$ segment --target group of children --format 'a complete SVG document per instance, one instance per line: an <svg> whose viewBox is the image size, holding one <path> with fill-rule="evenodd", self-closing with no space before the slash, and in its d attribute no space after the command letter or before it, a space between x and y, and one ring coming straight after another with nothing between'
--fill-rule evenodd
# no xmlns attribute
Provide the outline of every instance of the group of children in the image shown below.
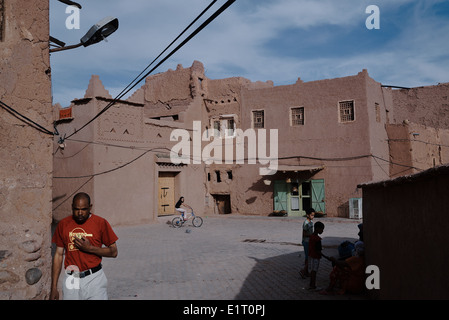
<svg viewBox="0 0 449 320"><path fill-rule="evenodd" d="M343 260L339 260L334 257L325 256L322 252L322 247L320 234L324 232L324 224L319 221L314 224L312 221L315 214L315 210L311 208L306 211L306 219L303 224L302 233L302 244L304 248L305 258L304 268L299 271L301 277L304 279L309 275L310 279L309 290L316 290L316 277L320 262L321 256L332 262L333 268L330 274L330 283L328 287L320 292L320 294L334 294L334 290L337 285L341 288L335 293L342 294L346 292L359 293L363 292L365 275L364 274L365 267L364 254L363 231L361 223L358 227L360 230L359 235L360 239L355 244L355 248L353 256Z"/></svg>

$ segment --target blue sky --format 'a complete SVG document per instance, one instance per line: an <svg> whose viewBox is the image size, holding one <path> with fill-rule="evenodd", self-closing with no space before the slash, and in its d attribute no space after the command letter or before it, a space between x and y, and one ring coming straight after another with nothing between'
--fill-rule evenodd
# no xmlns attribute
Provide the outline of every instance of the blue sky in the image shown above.
<svg viewBox="0 0 449 320"><path fill-rule="evenodd" d="M189 68L196 59L204 64L207 77L214 79L239 76L255 81L273 81L275 85L293 84L299 77L304 81L309 81L354 75L366 68L371 77L383 84L409 87L431 85L449 81L449 0L236 0L226 11L153 72L157 73L176 68L179 63ZM97 74L113 97L123 90L212 0L78 0L83 7L80 11L80 29L66 29L66 19L70 16L66 11L67 5L55 0L50 0L50 34L69 45L76 44L92 25L107 16L118 17L120 24L119 29L105 41L89 47L51 53L53 102L67 107L73 99L83 97L91 75ZM367 29L364 22L371 14L364 12L369 5L376 5L380 12L380 29ZM219 0L204 17L210 15L227 1ZM137 90L144 82L137 84Z"/></svg>

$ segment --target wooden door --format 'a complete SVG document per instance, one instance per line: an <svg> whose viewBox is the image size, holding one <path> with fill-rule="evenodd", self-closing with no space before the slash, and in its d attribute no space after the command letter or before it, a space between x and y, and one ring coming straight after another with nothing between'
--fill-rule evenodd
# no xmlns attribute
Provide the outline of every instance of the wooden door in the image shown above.
<svg viewBox="0 0 449 320"><path fill-rule="evenodd" d="M174 194L175 178L175 174L169 172L165 173L160 171L158 179L158 216L168 215L176 213L174 207L175 203Z"/></svg>
<svg viewBox="0 0 449 320"><path fill-rule="evenodd" d="M281 211L283 210L288 211L288 201L287 196L288 192L287 187L287 183L283 180L278 180L274 181L274 194L273 198L274 202L274 210L277 211Z"/></svg>
<svg viewBox="0 0 449 320"><path fill-rule="evenodd" d="M316 180L311 180L312 194L312 207L318 212L326 213L325 212L325 188L324 179L318 179Z"/></svg>

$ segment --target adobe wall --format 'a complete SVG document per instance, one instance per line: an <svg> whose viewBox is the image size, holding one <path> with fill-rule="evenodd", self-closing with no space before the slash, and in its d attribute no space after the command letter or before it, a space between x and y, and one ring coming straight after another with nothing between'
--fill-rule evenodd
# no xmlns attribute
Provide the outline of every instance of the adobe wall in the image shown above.
<svg viewBox="0 0 449 320"><path fill-rule="evenodd" d="M215 196L230 195L232 213L269 215L273 208L273 185L266 182L307 174L308 179L325 179L326 213L330 216L349 217L349 198L362 196L357 186L360 182L386 180L390 175L403 173L405 168L391 165L389 161L405 162L411 166L421 163L426 167L432 166L426 159L435 159L435 164L445 163L446 149L436 151L395 141L409 134L395 123L400 116L401 105L396 109L394 105L396 90L385 88L368 76L367 69L354 76L303 83L299 78L296 84L275 87L272 82L255 82L239 77L215 80L209 79L204 75L204 65L196 60L189 69L178 65L176 69L147 77L144 85L126 101L122 101L102 115L91 127L93 136L86 139L122 145L122 149L103 146L85 150L95 150L90 160L92 173L101 172L126 164L126 168L115 171L113 175L99 175L84 185L91 188L103 205L99 211L108 213L113 222L122 223L123 211L129 211L125 203L136 203L129 214L136 222L154 218L157 211L156 186L159 172L176 172L176 191L205 213L216 212L213 200ZM201 141L200 164L194 164L195 152L191 148L191 162L188 166L169 169L163 161L145 156L127 164L144 150L157 147L169 149L178 142L170 140L170 133L177 128L188 129L193 140L212 127L214 121L224 115L233 116L236 128L244 130L252 128L252 110L264 110L267 133L267 157L272 140L269 129L278 129L279 165L319 165L325 168L311 175L305 172L263 176L259 174L260 161L253 165L246 159L243 164L236 164L235 139L229 137L217 139L222 145L232 147L234 157L232 163L206 164L203 152L211 141ZM84 98L76 102L80 106L92 98L98 111L112 99L99 80L93 77ZM353 100L355 107L355 121L343 123L339 120L339 101ZM446 144L447 132L442 129L435 131L423 128L415 128L433 142ZM305 124L300 126L290 126L290 111L292 107L305 107ZM126 198L118 208L109 201L107 197ZM192 132L194 121L202 121L199 135ZM133 194L119 192L132 188L138 190ZM216 173L219 173L222 181L218 183ZM84 113L90 119L95 113ZM244 156L248 156L246 144ZM221 152L224 157L226 146Z"/></svg>
<svg viewBox="0 0 449 320"><path fill-rule="evenodd" d="M242 128L251 128L251 111L263 109L265 113L265 129L278 129L279 139L279 158L281 163L293 165L324 165L324 169L315 175L314 179L325 179L326 207L328 216L348 216L348 198L362 196L357 187L357 183L374 180L373 163L371 157L353 158L371 154L371 143L375 143L375 147L381 151L381 156L386 156L388 149L382 149L379 145L386 140L386 134L382 132L386 119L386 115L382 117L382 122L373 124L374 110L374 101L378 101L385 111L380 90L380 83L368 83L369 77L365 69L357 75L342 78L322 80L303 83L300 79L296 84L256 90L242 90ZM354 100L355 108L355 121L348 123L339 123L338 103L345 100ZM291 107L305 107L304 125L294 127L290 126L289 112ZM264 197L272 196L272 186L266 186L260 195ZM242 188L249 188L248 180L242 180ZM374 131L377 136L377 141L371 141L370 135ZM325 159L348 158L344 161L330 161ZM373 104L373 111L369 108L368 103ZM368 96L367 89L371 90ZM319 159L308 159L310 157Z"/></svg>
<svg viewBox="0 0 449 320"><path fill-rule="evenodd" d="M379 266L380 274L380 290L374 290L370 291L373 298L382 299L449 299L449 284L447 280L447 266L449 257L446 249L449 245L447 234L449 223L447 216L449 184L449 166L439 166L417 174L398 178L377 183L361 185L363 189L363 211L364 237L366 249L366 264Z"/></svg>
<svg viewBox="0 0 449 320"><path fill-rule="evenodd" d="M389 147L390 151L390 162L389 168L390 176L393 178L400 176L414 173L415 171L413 168L412 155L410 151L411 147L410 132L407 126L402 124L395 125L390 123L386 128L387 130Z"/></svg>
<svg viewBox="0 0 449 320"><path fill-rule="evenodd" d="M52 136L40 132L20 120L4 109L0 107L0 260L0 300L17 299L44 299L49 294L51 262L51 245L50 247L52 212ZM53 131L51 100L51 78L49 56L49 0L0 1L0 50L1 54L0 65L0 100L48 130Z"/></svg>
<svg viewBox="0 0 449 320"><path fill-rule="evenodd" d="M401 124L391 124L386 126L387 130L389 142L391 159L390 170L391 177L395 177L410 174L417 173L422 170L444 164L449 162L449 129L437 129L406 121Z"/></svg>
<svg viewBox="0 0 449 320"><path fill-rule="evenodd" d="M370 152L374 156L370 159L371 163L372 181L377 181L391 178L390 177L389 167L390 153L388 142L388 137L386 127L389 121L389 113L392 108L392 99L389 91L381 87L381 84L368 76L366 76L366 95L367 99L366 110L368 118L368 131Z"/></svg>
<svg viewBox="0 0 449 320"><path fill-rule="evenodd" d="M199 137L208 129L213 129L211 120L222 115L234 115L237 129L241 127L240 119L241 115L241 90L245 86L267 87L273 84L255 83L240 77L216 80L208 79L204 74L204 68L201 62L195 61L190 68L184 68L178 64L176 71L172 70L153 76L148 77L140 95L145 106L145 117L152 119L169 120L177 120L172 123L173 129L178 126L192 129L193 121L201 121L201 130ZM198 159L192 148L192 159L191 164L181 170L179 178L179 195L185 196L186 202L195 207L199 214L212 214L217 213L214 197L218 195L231 195L232 212L239 213L248 213L243 203L235 199L242 197L244 193L235 192L243 180L248 179L248 174L253 168L247 166L240 170L240 165L230 164L205 164L209 156L214 156L213 152L209 154L203 152L213 139L211 135L208 140L201 141L200 159ZM235 151L234 139L217 139L223 144L230 144ZM164 134L160 141L167 147L174 146ZM216 172L220 172L221 182L217 181ZM202 164L193 164L193 159L200 160ZM227 171L232 171L232 179L228 178ZM258 212L257 208L253 206L253 211ZM272 204L266 207L272 209ZM193 131L191 135L195 140Z"/></svg>
<svg viewBox="0 0 449 320"><path fill-rule="evenodd" d="M72 136L69 136L80 128L94 117L99 108L98 101L94 98L100 92L94 90L98 77L93 76L91 80L87 91L83 98L73 100L70 105L72 118L59 121L59 107L55 106L56 113L54 115L59 133L63 137L69 137L61 147L57 139L54 141L53 162L54 171L53 188L53 212L54 226L61 220L72 213L71 208L73 196L78 192L87 192L90 196L93 203L95 198L93 173L95 173L95 149L98 147L93 143L94 133L98 130L96 121L85 127Z"/></svg>
<svg viewBox="0 0 449 320"><path fill-rule="evenodd" d="M172 130L181 129L191 132L191 126L172 121L147 119L143 115L143 107L138 107L121 104L112 113L108 110L99 122L100 129L104 127L104 123L115 123L114 119L124 121L135 117L135 121L131 121L125 126L128 133L124 134L122 129L113 134L103 135L97 135L95 141L106 144L95 147L95 172L105 172L112 169L114 172L99 175L94 178L95 199L98 213L104 216L112 225L125 224L133 224L153 222L158 218L158 182L159 172L173 172L177 174L175 190L175 199L181 196L185 196L186 202L194 208L199 215L204 214L204 170L202 165L174 166L170 160L170 150L179 141L170 141Z"/></svg>
<svg viewBox="0 0 449 320"><path fill-rule="evenodd" d="M447 116L449 113L449 83L444 83L439 85L397 90L392 90L394 105L392 124L393 122L398 124L405 120L434 128L449 129L449 120Z"/></svg>
<svg viewBox="0 0 449 320"><path fill-rule="evenodd" d="M148 149L144 138L143 105L126 103L119 100L96 120L96 129L93 135L93 141L95 141L94 151L93 170L96 175L93 179L94 186L95 212L108 220L112 225L136 223L153 221L153 217L148 214L144 215L150 206L149 197L152 185L154 165L150 156L145 150ZM97 112L106 107L112 100L104 99L97 98Z"/></svg>
<svg viewBox="0 0 449 320"><path fill-rule="evenodd" d="M170 141L173 130L182 129L191 134L193 124L174 120L173 116L185 108L189 108L196 103L192 96L184 101L180 96L169 102L178 101L172 112L152 120L144 114L160 107L168 111L166 105L156 96L157 104L152 106L144 96L151 97L150 93L146 95L145 89L150 79L147 79L147 84L137 91L126 101L118 101L91 123L66 140L63 149L55 142L55 174L54 197L55 208L54 217L56 222L71 214L71 203L73 195L77 192L84 191L91 195L93 212L105 218L113 225L146 223L155 221L158 215L158 180L159 172L174 172L176 176L176 197L183 195L200 215L204 213L205 200L203 165L173 166L170 161L170 150L179 141ZM63 133L69 134L80 128L106 107L113 100L97 75L92 75L84 98L72 100L72 119L58 120L58 129ZM170 91L169 86L161 89L156 82L151 85L155 91ZM184 84L188 87L190 75ZM167 83L163 82L158 84L166 87ZM182 101L191 105L183 106ZM180 79L172 77L172 81Z"/></svg>
<svg viewBox="0 0 449 320"><path fill-rule="evenodd" d="M205 78L203 65L196 60L189 69L178 65L177 69L148 77L145 84L128 101L144 104L144 117L162 121L171 120L175 126L182 122L185 126L191 126L194 121L202 121L201 132L212 127L211 119L224 115L234 115L236 127L245 130L251 128L251 109L264 109L266 113L266 129L279 129L279 154L280 158L300 155L322 158L333 158L369 155L372 148L379 152L379 156L388 158L384 125L387 120L386 110L380 84L371 79L365 70L355 76L304 83L300 80L294 85L274 87L272 82L253 82L239 77L216 80ZM214 209L208 195L230 194L233 212L248 214L270 214L273 207L273 186L264 183L267 177L260 176L259 171L260 164L250 166L246 160L243 165L231 164L216 164L206 165L202 178L211 177L210 181L203 182L206 189L203 204L200 200L199 205L207 210ZM316 174L314 178L319 179L325 178L327 211L330 216L348 216L347 201L352 197L359 197L360 193L356 186L360 181L370 181L385 173L368 157L357 159L351 159L344 163L335 161L327 163L324 170ZM340 123L338 119L338 102L343 100L354 100L356 107L356 121L349 123ZM294 127L289 126L289 109L295 106L306 106L306 122L304 126ZM302 159L281 159L282 164L317 165L325 161ZM378 103L382 110L381 120L372 124L376 117L374 103ZM195 179L195 184L202 184L197 174L189 179ZM166 137L160 141L166 146L172 145ZM234 139L222 139L223 144L232 144ZM221 182L216 181L215 172L220 172ZM210 142L202 140L202 150ZM227 171L232 171L232 178L228 178ZM151 134L144 134L145 139L150 139ZM370 134L374 134L377 138L370 140ZM271 137L267 135L267 147ZM245 195L246 199L241 199L241 195ZM369 109L368 104L374 105Z"/></svg>
<svg viewBox="0 0 449 320"><path fill-rule="evenodd" d="M188 113L192 114L191 105L197 105L197 111L192 113L197 117L200 115L198 112L202 102L201 95L203 93L202 84L200 79L204 79L204 68L201 62L195 61L190 68L183 68L182 65L178 65L176 70L169 69L168 71L147 77L145 84L141 89L142 101L145 105L145 116L149 118L161 118L176 115L181 122L190 122L195 119L190 118L186 113L187 109L190 109ZM197 118L194 120L200 120Z"/></svg>

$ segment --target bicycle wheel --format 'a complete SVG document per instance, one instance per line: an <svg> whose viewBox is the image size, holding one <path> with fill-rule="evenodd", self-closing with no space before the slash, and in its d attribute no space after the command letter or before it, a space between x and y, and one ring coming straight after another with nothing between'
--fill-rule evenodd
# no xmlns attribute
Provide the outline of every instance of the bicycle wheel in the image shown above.
<svg viewBox="0 0 449 320"><path fill-rule="evenodd" d="M201 217L197 216L195 216L192 221L193 226L196 227L200 227L203 223L203 219Z"/></svg>
<svg viewBox="0 0 449 320"><path fill-rule="evenodd" d="M180 228L182 226L183 222L182 222L180 217L175 217L172 221L172 223L173 227L178 228Z"/></svg>

